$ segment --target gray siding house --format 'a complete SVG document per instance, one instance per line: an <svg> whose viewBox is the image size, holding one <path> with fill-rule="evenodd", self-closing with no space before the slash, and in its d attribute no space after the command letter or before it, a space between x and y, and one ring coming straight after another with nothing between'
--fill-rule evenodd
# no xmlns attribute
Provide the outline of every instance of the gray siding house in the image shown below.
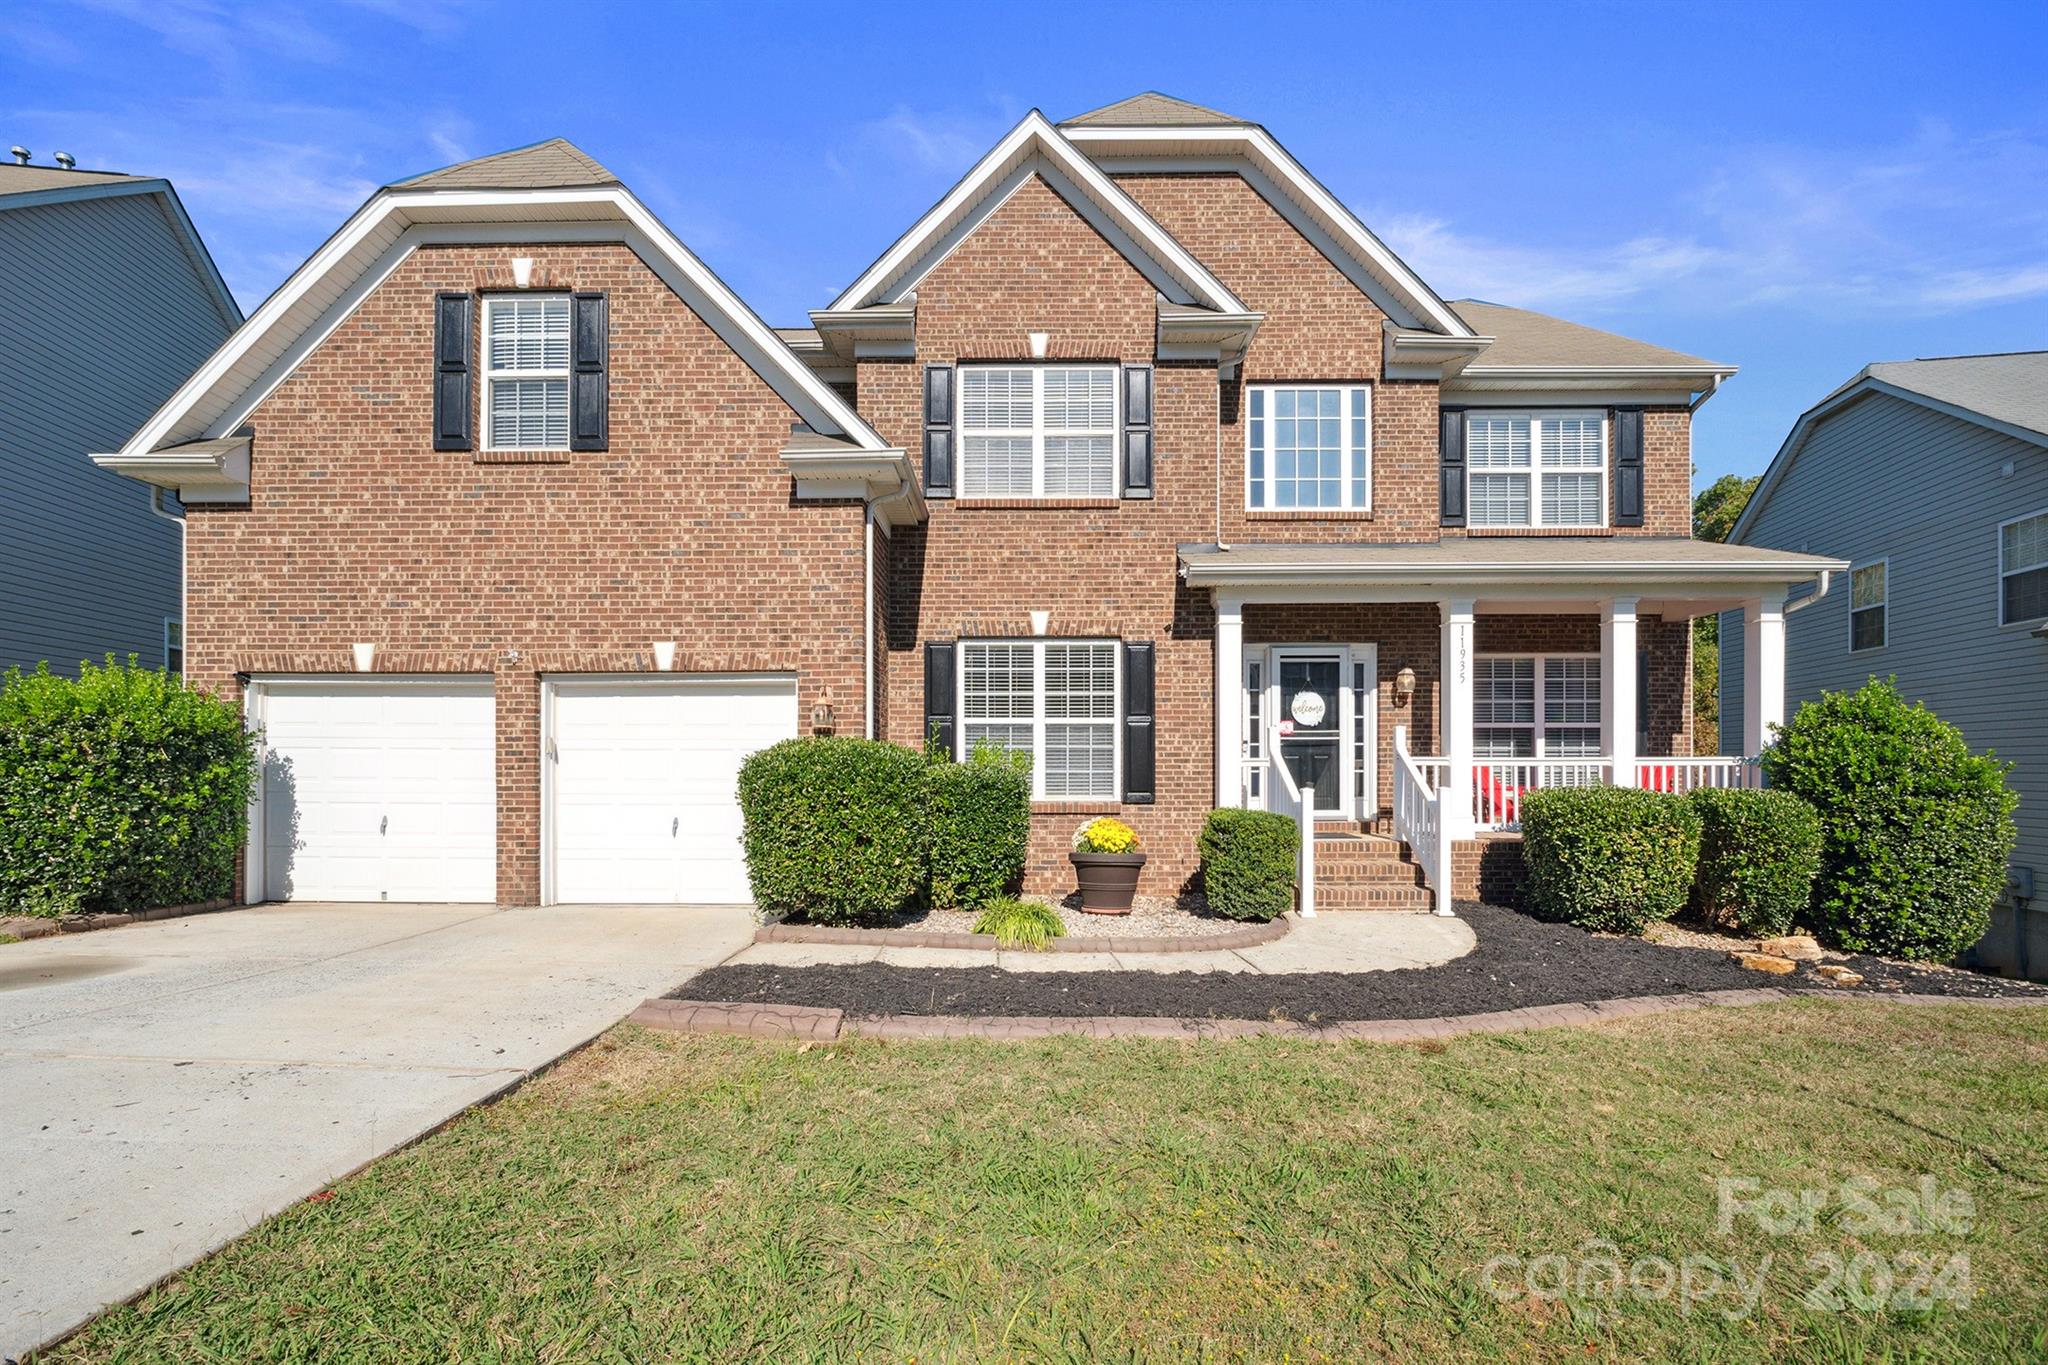
<svg viewBox="0 0 2048 1365"><path fill-rule="evenodd" d="M147 666L180 664L182 559L179 509L152 501L152 491L93 465L88 452L118 448L241 323L240 311L166 179L29 164L18 147L13 162L0 162L0 257L7 275L0 302L0 501L0 669L48 661L54 671L74 673L80 660L134 654Z"/></svg>
<svg viewBox="0 0 2048 1365"><path fill-rule="evenodd" d="M2048 978L2048 915L2034 909L2048 893L2048 351L1872 364L1799 419L1730 537L1735 544L1829 554L1851 561L1849 573L1809 607L1787 604L1787 712L1824 691L1854 688L1873 676L1896 676L1900 690L1960 727L1972 746L2016 763L2010 780L2021 796L2013 871L2017 907L2003 910L1977 951L1982 961L1999 968ZM1722 735L1740 737L1744 647L1741 612L1722 617Z"/></svg>

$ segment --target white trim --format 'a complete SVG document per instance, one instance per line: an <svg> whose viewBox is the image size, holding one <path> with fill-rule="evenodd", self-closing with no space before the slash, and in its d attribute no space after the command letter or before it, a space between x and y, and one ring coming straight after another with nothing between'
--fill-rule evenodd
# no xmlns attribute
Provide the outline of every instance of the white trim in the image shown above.
<svg viewBox="0 0 2048 1365"><path fill-rule="evenodd" d="M1881 557L1852 563L1847 573L1846 612L1846 632L1847 652L1853 655L1875 653L1889 646L1889 557ZM1855 577L1858 572L1873 567L1882 569L1883 596L1874 606L1858 607L1855 601ZM1858 648L1855 643L1855 622L1858 612L1877 609L1883 613L1883 639L1875 645Z"/></svg>
<svg viewBox="0 0 2048 1365"><path fill-rule="evenodd" d="M2048 507L2001 521L1995 531L1995 549L1997 569L1995 588L1995 611L1999 629L2027 629L2036 628L2048 621L2048 617L2027 618L2016 621L2008 621L2005 616L2005 579L2015 574L2028 572L2048 565L2048 561L2014 570L2007 570L2004 563L2003 536L2006 527L2048 515Z"/></svg>
<svg viewBox="0 0 2048 1365"><path fill-rule="evenodd" d="M165 670L182 677L184 673L184 627L182 618L165 616L163 620L163 650ZM178 634L177 650L179 657L179 666L175 670L170 667L171 643L171 633L175 629Z"/></svg>
<svg viewBox="0 0 2048 1365"><path fill-rule="evenodd" d="M1123 802L1124 787L1124 748L1123 641L1104 637L963 637L955 642L955 760L964 761L972 755L967 733L969 725L1004 726L1028 725L1032 732L1032 800L1042 802ZM1070 793L1047 794L1045 780L1045 730L1050 721L1046 715L1046 654L1048 646L1108 646L1112 652L1112 715L1108 721L1112 736L1111 792L1104 794L1078 795ZM1014 718L971 721L967 714L967 678L966 649L972 646L1018 646L1030 648L1032 661L1032 715L1027 721ZM1103 721L1093 718L1075 723L1099 724Z"/></svg>
<svg viewBox="0 0 2048 1365"><path fill-rule="evenodd" d="M1499 763L1553 761L1589 761L1607 754L1605 730L1612 711L1612 681L1606 675L1603 653L1576 651L1521 652L1514 651L1487 651L1474 653L1474 662L1531 660L1533 669L1533 706L1531 727L1487 723L1486 729L1515 729L1532 728L1533 753L1527 758L1487 758L1477 754L1476 730L1482 726L1476 718L1477 693L1475 681L1473 733L1474 739L1473 763ZM1580 722L1558 722L1558 728L1597 729L1603 733L1594 756L1548 754L1545 731L1548 727L1545 716L1547 662L1553 660L1593 663L1601 687L1599 720L1589 726ZM1635 650L1630 649L1626 665L1632 677L1636 665ZM1617 672L1623 665L1616 660Z"/></svg>
<svg viewBox="0 0 2048 1365"><path fill-rule="evenodd" d="M1612 444L1611 417L1605 410L1536 408L1523 410L1487 409L1482 420L1522 421L1528 423L1529 465L1479 468L1473 464L1469 414L1466 429L1467 526L1477 529L1538 529L1592 531L1609 529L1611 522L1611 480ZM1484 522L1477 520L1472 494L1473 479L1484 476L1525 472L1528 480L1529 520L1522 522ZM1595 523L1548 521L1548 504L1542 492L1545 475L1581 475L1596 473L1599 483L1599 520ZM1550 422L1566 419L1597 419L1600 430L1600 451L1597 466L1544 464L1543 430Z"/></svg>
<svg viewBox="0 0 2048 1365"><path fill-rule="evenodd" d="M1269 721L1279 720L1281 664L1289 658L1325 659L1334 656L1338 662L1337 719L1333 726L1338 752L1338 790L1334 794L1321 787L1315 792L1319 802L1335 796L1334 803L1315 807L1313 819L1355 818L1357 778L1354 753L1352 682L1353 646L1339 643L1304 643L1251 646L1264 655L1263 717ZM1287 783L1270 781L1272 770L1286 760L1280 753L1265 755L1269 774L1265 809L1275 809L1276 792L1284 802ZM1298 812L1284 812L1298 818Z"/></svg>
<svg viewBox="0 0 2048 1365"><path fill-rule="evenodd" d="M1119 365L1088 362L1031 362L968 363L957 367L955 403L956 495L961 498L1117 498L1122 496L1122 371ZM1031 423L1027 426L991 426L969 430L965 421L967 376L997 371L1028 371L1031 375ZM1109 376L1111 416L1106 426L1048 427L1046 420L1045 378L1053 370L1105 373ZM1046 491L1046 442L1052 437L1106 437L1109 442L1109 488L1103 492ZM1028 494L1005 491L970 491L967 486L967 441L970 434L987 439L1028 439L1031 444L1031 490Z"/></svg>
<svg viewBox="0 0 2048 1365"><path fill-rule="evenodd" d="M570 451L574 398L573 392L575 315L573 298L567 290L538 291L487 291L481 294L480 336L477 395L477 424L481 431L480 449L489 452L512 451ZM567 323L564 339L564 361L561 368L509 369L501 372L492 370L492 313L507 303L559 299L564 303ZM541 381L560 381L563 389L563 439L559 445L547 444L502 446L496 443L492 393L498 382Z"/></svg>
<svg viewBox="0 0 2048 1365"><path fill-rule="evenodd" d="M1241 491L1247 511L1370 511L1373 504L1373 383L1364 380L1352 382L1300 383L1269 381L1246 385L1246 408L1241 421L1245 429L1244 468ZM1281 507L1271 503L1253 503L1251 495L1252 422L1264 423L1268 442L1262 479L1267 496L1271 498L1277 473L1272 465L1273 449L1270 437L1277 418L1272 396L1283 390L1291 392L1336 392L1343 396L1342 406L1347 410L1339 416L1343 471L1340 481L1341 501L1337 506ZM1351 462L1355 452L1352 439L1353 423L1362 418L1365 426L1363 502L1353 500ZM1248 404L1253 393L1266 395L1266 411L1255 419ZM1363 393L1363 412L1352 413L1350 395L1355 392Z"/></svg>

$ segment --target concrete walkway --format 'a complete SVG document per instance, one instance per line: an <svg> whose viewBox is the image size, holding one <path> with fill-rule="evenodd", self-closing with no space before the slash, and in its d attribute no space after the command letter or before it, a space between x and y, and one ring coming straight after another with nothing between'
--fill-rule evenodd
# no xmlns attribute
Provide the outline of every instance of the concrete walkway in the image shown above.
<svg viewBox="0 0 2048 1365"><path fill-rule="evenodd" d="M1045 952L829 944L753 943L730 958L726 965L804 966L873 963L908 967L994 967L1015 972L1101 971L1306 973L1315 972L1363 972L1438 965L1469 953L1477 943L1472 930L1462 919L1434 915L1359 911L1331 912L1295 922L1287 935L1271 942L1241 949L1169 953Z"/></svg>
<svg viewBox="0 0 2048 1365"><path fill-rule="evenodd" d="M0 1348L8 1358L70 1330L107 1304L127 1298L349 1171L414 1138L602 1032L640 1004L749 943L755 927L747 907L569 907L505 910L474 906L295 905L217 914L0 947Z"/></svg>

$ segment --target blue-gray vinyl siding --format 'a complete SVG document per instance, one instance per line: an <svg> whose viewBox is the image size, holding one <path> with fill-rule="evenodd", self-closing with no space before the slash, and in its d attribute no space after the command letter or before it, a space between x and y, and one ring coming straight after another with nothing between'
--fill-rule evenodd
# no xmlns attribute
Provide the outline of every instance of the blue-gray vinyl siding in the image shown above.
<svg viewBox="0 0 2048 1365"><path fill-rule="evenodd" d="M1751 545L1828 554L1859 564L1888 559L1886 641L1880 649L1848 650L1850 583L1838 578L1828 597L1787 617L1787 710L1826 691L1853 688L1873 676L1896 676L1901 692L1959 726L1973 748L2016 763L2010 780L2021 797L2015 865L2033 868L2040 898L2048 899L2048 640L2033 638L2029 627L1999 625L1999 523L2048 509L2048 449L1889 395L1868 396L1820 420L1744 540ZM1724 752L1740 751L1744 661L1741 612L1722 616L1721 697Z"/></svg>
<svg viewBox="0 0 2048 1365"><path fill-rule="evenodd" d="M150 510L150 488L95 468L88 455L117 449L218 346L235 324L212 287L209 267L194 254L160 195L134 194L0 210L0 262L5 262L6 284L0 294L0 528L0 668L48 661L55 672L75 673L78 660L134 654L151 667L164 663L164 622L180 612L180 529Z"/></svg>

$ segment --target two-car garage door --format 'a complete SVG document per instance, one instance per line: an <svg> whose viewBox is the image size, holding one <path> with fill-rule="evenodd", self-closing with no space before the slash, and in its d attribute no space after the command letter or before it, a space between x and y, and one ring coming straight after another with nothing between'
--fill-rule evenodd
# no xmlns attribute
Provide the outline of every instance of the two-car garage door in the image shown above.
<svg viewBox="0 0 2048 1365"><path fill-rule="evenodd" d="M265 727L266 753L256 875L268 900L494 901L497 897L496 703L490 678L259 679L253 715ZM795 686L791 678L649 678L549 680L540 700L546 710L542 826L544 895L552 901L672 903L749 900L736 793L737 770L747 754L797 733Z"/></svg>

